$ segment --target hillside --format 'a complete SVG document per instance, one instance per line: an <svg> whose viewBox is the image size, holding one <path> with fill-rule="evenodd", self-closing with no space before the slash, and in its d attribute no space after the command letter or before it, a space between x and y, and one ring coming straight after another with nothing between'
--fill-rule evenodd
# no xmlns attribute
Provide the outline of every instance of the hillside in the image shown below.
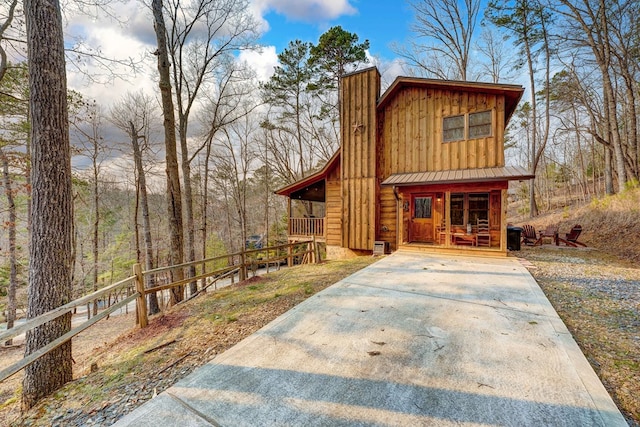
<svg viewBox="0 0 640 427"><path fill-rule="evenodd" d="M640 188L628 190L624 193L595 200L588 204L581 206L568 207L543 214L533 219L524 219L520 218L512 220L516 225L531 224L538 230L544 230L548 225L559 224L560 233L567 233L574 224L581 224L583 230L579 240L589 246L626 260L634 262L640 262Z"/></svg>
<svg viewBox="0 0 640 427"><path fill-rule="evenodd" d="M374 261L370 256L352 260L330 262L287 269L251 279L227 289L201 296L152 319L150 326L144 330L134 329L134 314L114 317L102 322L74 342L75 380L28 413L21 416L19 411L20 375L0 385L0 425L108 425L218 354L236 343L307 297ZM637 330L633 326L637 320L637 295L623 286L636 284L634 264L640 260L640 188L584 206L548 213L529 221L512 221L517 224L532 223L538 230L557 222L562 232L568 231L573 224L580 223L584 230L580 240L602 251L567 250L550 246L527 248L513 254L533 262L536 268L531 271L565 322L616 401L634 426L638 425L640 410L634 397L640 390L640 379L632 373L637 371ZM1 365L21 357L24 347L0 350ZM563 274L554 274L562 268Z"/></svg>
<svg viewBox="0 0 640 427"><path fill-rule="evenodd" d="M330 261L319 264L297 266L254 277L237 284L204 294L151 318L147 329L135 328L135 313L107 318L73 340L74 380L42 402L26 414L20 414L21 373L0 384L0 426L76 426L109 425L209 360L237 343L308 297L377 260L373 257L361 257L349 260ZM0 348L0 368L20 359L25 348L21 345L10 348Z"/></svg>

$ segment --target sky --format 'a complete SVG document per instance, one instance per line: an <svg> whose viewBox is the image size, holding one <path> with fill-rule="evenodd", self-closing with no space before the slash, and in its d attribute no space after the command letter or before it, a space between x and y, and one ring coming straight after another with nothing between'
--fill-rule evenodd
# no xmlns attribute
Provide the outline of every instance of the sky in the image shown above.
<svg viewBox="0 0 640 427"><path fill-rule="evenodd" d="M401 43L407 39L412 15L407 4L400 0L249 0L251 12L260 24L261 34L259 41L263 48L260 52L244 52L240 57L252 64L261 79L268 79L277 63L277 55L292 41L298 39L306 42L317 43L320 36L330 28L339 24L344 30L357 34L360 42L368 39L370 43L369 55L381 71L384 80L390 82L401 73L400 63L391 49L392 43ZM149 60L156 43L150 12L137 0L129 0L113 7L118 15L127 19L124 23L93 18L86 15L74 15L68 22L67 35L78 34L85 38L86 43L108 57L130 58L147 58L147 64L142 73L123 80L119 79L103 84L97 84L79 73L75 73L73 66L69 67L69 86L104 105L110 104L126 92L144 88L150 91L155 89L155 62ZM88 66L89 71L95 73L100 72ZM71 37L67 37L67 44L71 43Z"/></svg>
<svg viewBox="0 0 640 427"><path fill-rule="evenodd" d="M282 3L286 7L279 7L275 4L266 10L263 19L269 23L269 29L262 35L262 42L271 46L275 46L278 51L284 47L294 38L317 43L319 37L331 27L339 25L347 31L357 34L360 41L369 40L370 44L369 55L391 62L396 57L390 47L392 43L401 43L406 39L412 16L411 12L406 3L401 0L392 1L378 0L353 0L349 1L333 0L272 0L272 3ZM286 4L306 4L308 7L301 7L296 12Z"/></svg>
<svg viewBox="0 0 640 427"><path fill-rule="evenodd" d="M339 25L345 30L358 35L360 43L367 40L371 43L368 55L381 72L384 84L389 84L402 73L401 66L391 48L392 42L400 43L407 39L412 15L407 4L401 0L248 0L250 12L259 25L261 37L258 41L263 48L258 52L246 51L239 54L239 59L251 64L260 80L265 81L271 76L277 63L277 54L283 51L291 41L298 39L316 44L322 34L332 27ZM123 0L119 2L111 2L111 13L120 19L113 19L70 10L63 10L63 19L66 23L65 42L69 49L80 35L86 46L109 58L142 60L139 72L133 73L127 68L119 69L124 78L108 79L105 71L90 63L81 62L79 67L73 63L73 54L67 54L68 64L68 87L79 92L88 100L95 100L105 113L128 92L142 91L156 97L158 92L156 56L152 56L157 47L151 12L140 0ZM106 141L119 141L125 138L123 132L104 122L103 136ZM73 161L74 166L82 169L88 165L89 159L76 156ZM119 162L129 163L124 157L112 156L109 161L113 167L122 167Z"/></svg>
<svg viewBox="0 0 640 427"><path fill-rule="evenodd" d="M381 73L383 89L392 83L397 76L407 74L402 65L402 60L393 52L393 44L405 45L412 37L413 12L406 0L248 0L248 10L259 25L261 51L245 51L239 54L239 59L245 61L254 68L259 79L265 81L271 76L277 63L277 55L283 51L291 41L299 40L316 44L320 36L332 27L338 25L348 32L355 33L361 42L368 40L370 44L368 54L371 64L376 65ZM66 30L67 48L73 44L73 35L80 35L88 46L98 51L106 58L131 58L142 61L139 72L135 73L125 67L119 70L125 77L105 80L100 75L103 71L91 64L80 64L86 73L75 72L73 64L68 64L68 87L79 92L88 100L95 100L105 113L128 92L143 91L152 96L158 95L157 59L153 54L157 47L151 12L142 0L122 0L106 2L112 7L112 14L120 19L110 19L72 11L63 11ZM123 139L123 133L112 126L105 130L104 140ZM67 54L70 60L74 54ZM89 74L95 79L87 79Z"/></svg>

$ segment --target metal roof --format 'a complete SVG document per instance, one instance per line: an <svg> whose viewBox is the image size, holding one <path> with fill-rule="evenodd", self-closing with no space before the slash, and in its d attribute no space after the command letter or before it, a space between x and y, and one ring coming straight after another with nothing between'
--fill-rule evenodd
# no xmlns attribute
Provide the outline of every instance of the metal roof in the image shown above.
<svg viewBox="0 0 640 427"><path fill-rule="evenodd" d="M497 167L470 169L435 171L392 174L380 184L387 185L401 186L427 184L452 183L481 182L513 180L529 180L536 176L520 166L505 166L503 167Z"/></svg>
<svg viewBox="0 0 640 427"><path fill-rule="evenodd" d="M290 196L292 193L313 185L318 182L325 179L327 175L335 166L340 164L340 155L341 151L339 148L322 168L318 171L308 176L303 178L273 192L276 194L286 196Z"/></svg>

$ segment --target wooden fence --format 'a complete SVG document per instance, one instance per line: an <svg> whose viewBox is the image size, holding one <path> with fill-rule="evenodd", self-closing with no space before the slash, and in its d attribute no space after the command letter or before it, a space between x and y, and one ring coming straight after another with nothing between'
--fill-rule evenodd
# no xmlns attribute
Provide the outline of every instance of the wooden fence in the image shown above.
<svg viewBox="0 0 640 427"><path fill-rule="evenodd" d="M133 289L125 298L106 308L76 327L72 327L70 331L14 364L0 371L0 383L54 349L60 346L117 310L136 300L137 322L141 328L148 326L147 295L155 293L161 303L161 307L169 303L170 298L165 293L178 289L182 293L183 301L190 299L205 291L223 279L229 279L233 283L237 275L239 281L247 279L251 270L254 274L262 265L268 270L270 265L276 263L279 267L282 262L286 262L289 267L297 263L315 263L321 260L315 240L291 243L260 249L248 250L182 264L143 271L140 264L134 264L132 276L80 298L25 322L0 334L0 343L11 339L70 312L77 307L88 305L95 301L107 298L115 292ZM196 275L177 281L165 280L179 270L186 272L195 268ZM144 285L151 280L157 285L150 289ZM227 264L223 267L214 268L222 262Z"/></svg>

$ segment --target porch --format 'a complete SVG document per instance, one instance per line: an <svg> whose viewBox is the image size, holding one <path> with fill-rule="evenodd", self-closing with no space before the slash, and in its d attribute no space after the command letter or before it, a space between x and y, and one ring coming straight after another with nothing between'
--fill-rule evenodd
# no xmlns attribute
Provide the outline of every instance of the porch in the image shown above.
<svg viewBox="0 0 640 427"><path fill-rule="evenodd" d="M506 227L507 197L508 181L516 179L529 178L527 172L518 168L489 168L477 170L439 171L410 174L395 174L383 181L382 185L392 189L398 214L398 249L406 249L430 252L500 255L505 256L507 251ZM393 212L390 205L384 212Z"/></svg>
<svg viewBox="0 0 640 427"><path fill-rule="evenodd" d="M326 239L325 222L326 218L324 217L315 217L311 218L299 217L290 217L288 220L288 237L289 241L309 240L310 238L314 238L318 241L324 242Z"/></svg>

